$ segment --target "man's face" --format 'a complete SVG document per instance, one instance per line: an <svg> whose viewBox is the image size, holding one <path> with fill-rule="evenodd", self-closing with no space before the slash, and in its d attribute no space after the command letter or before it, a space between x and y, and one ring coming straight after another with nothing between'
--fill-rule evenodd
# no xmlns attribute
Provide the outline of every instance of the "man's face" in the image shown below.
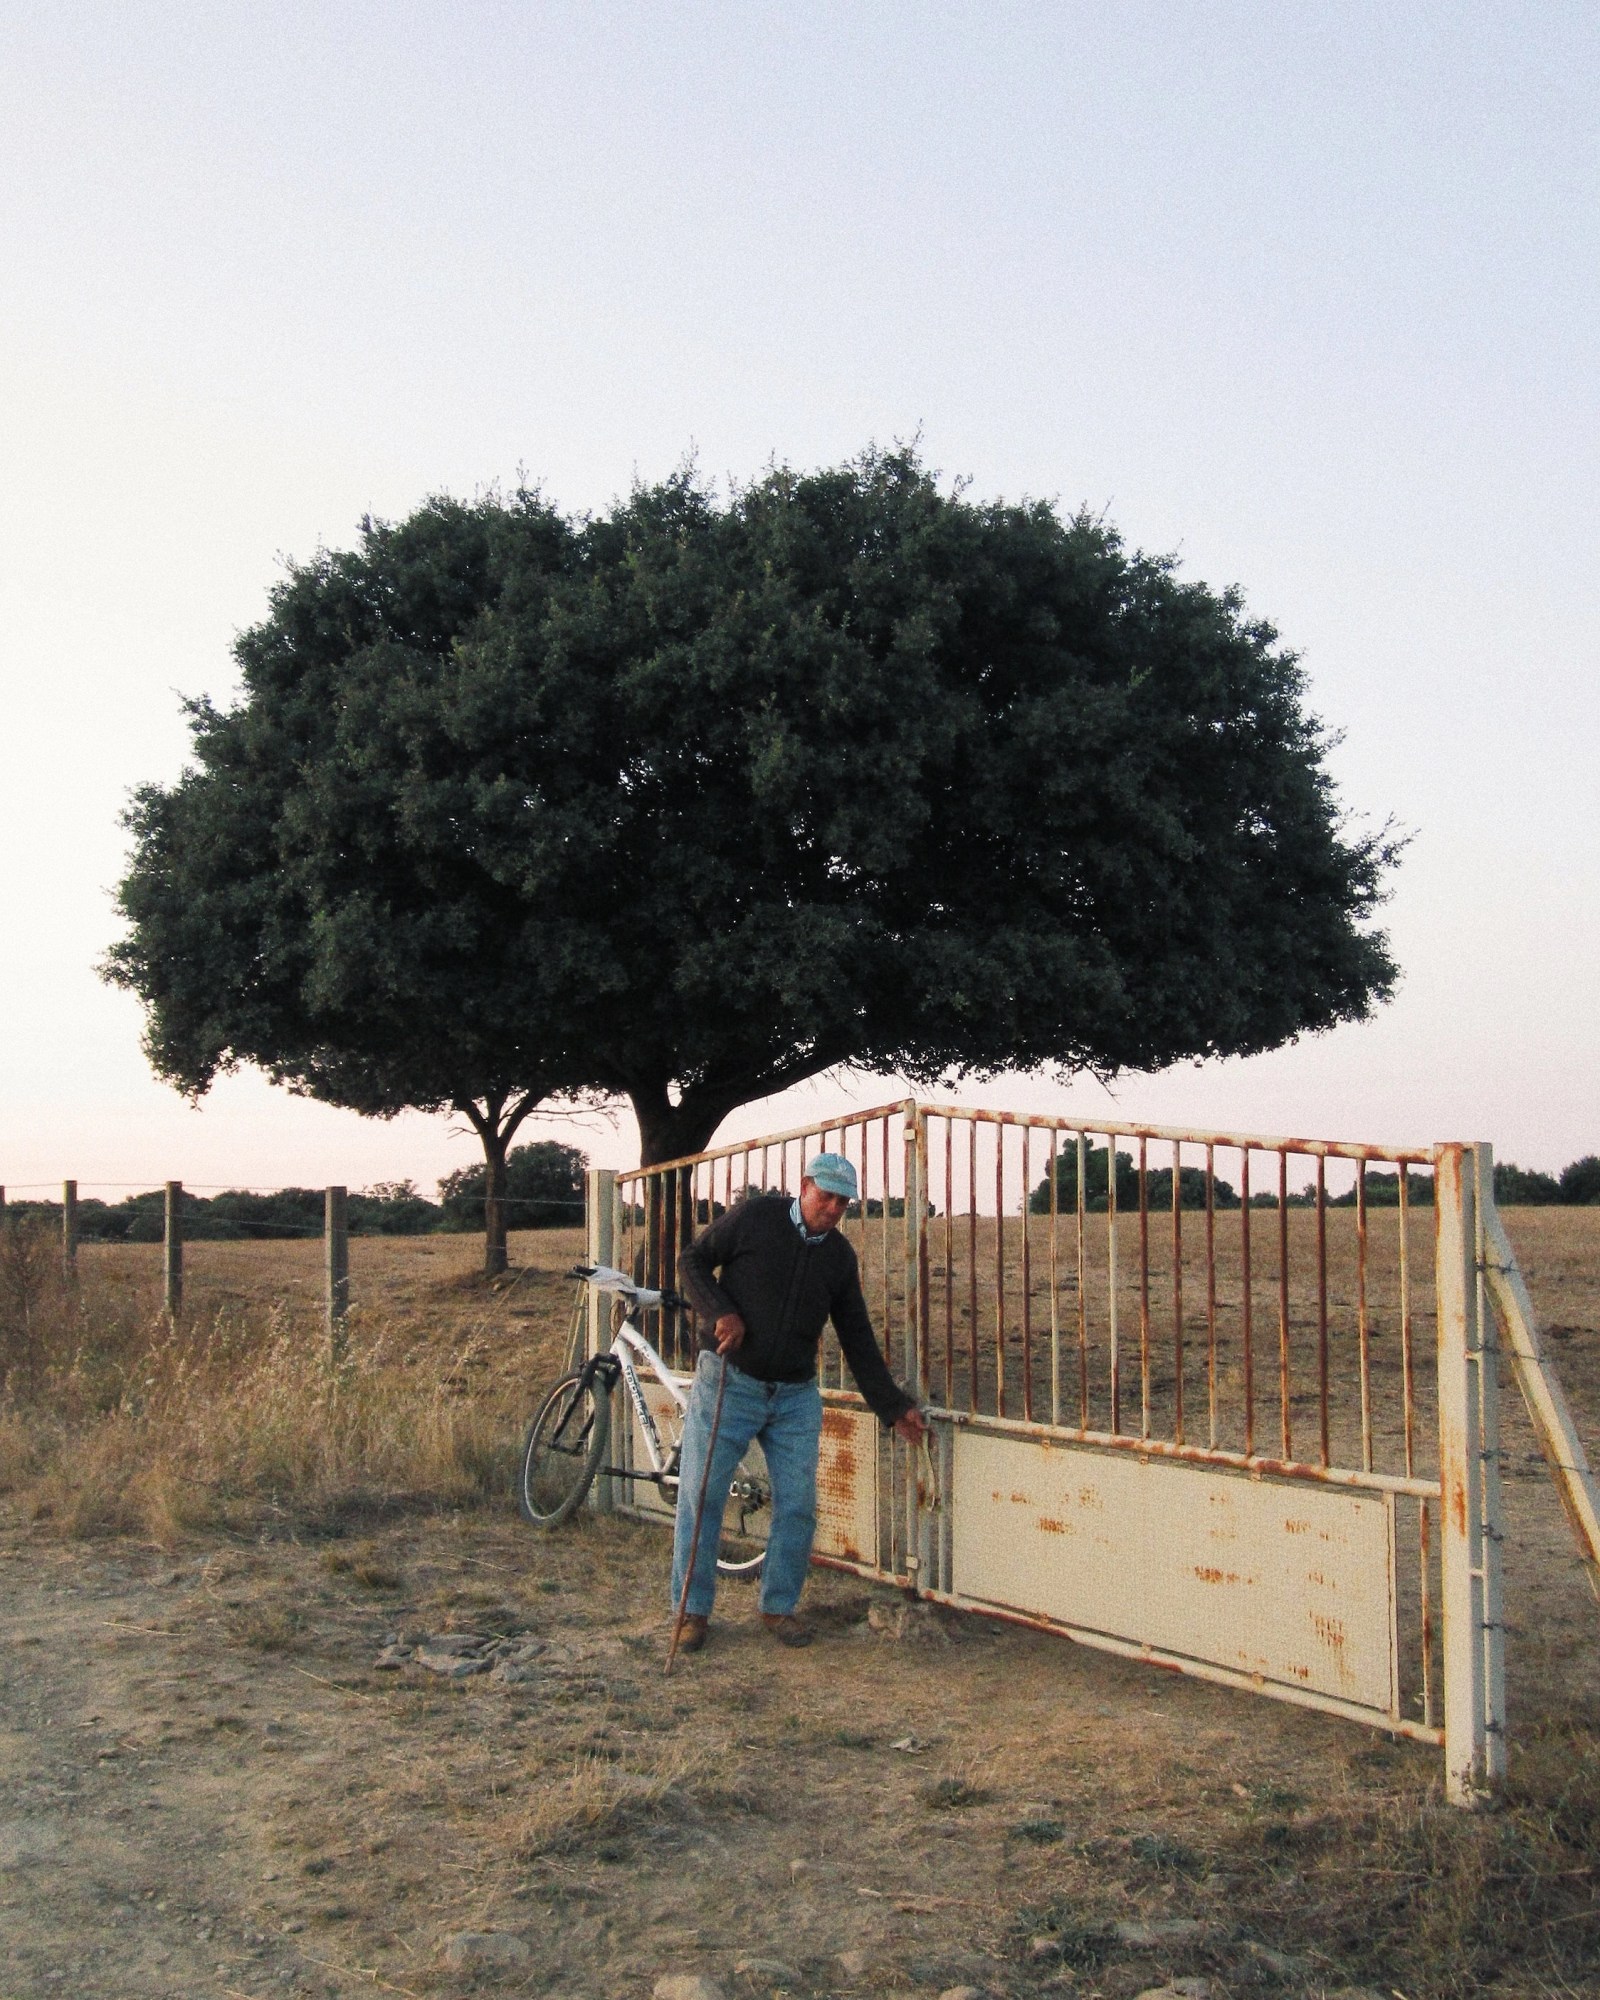
<svg viewBox="0 0 1600 2000"><path fill-rule="evenodd" d="M802 1218L808 1230L813 1234L820 1234L838 1227L849 1205L848 1198L821 1189L814 1180L803 1177L799 1199Z"/></svg>

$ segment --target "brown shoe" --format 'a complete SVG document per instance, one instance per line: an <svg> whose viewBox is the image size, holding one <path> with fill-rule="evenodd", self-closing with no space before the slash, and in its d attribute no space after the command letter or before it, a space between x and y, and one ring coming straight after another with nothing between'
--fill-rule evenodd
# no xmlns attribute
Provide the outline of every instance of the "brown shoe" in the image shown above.
<svg viewBox="0 0 1600 2000"><path fill-rule="evenodd" d="M709 1621L706 1616L687 1614L683 1619L677 1647L680 1653L692 1654L704 1649L707 1642Z"/></svg>
<svg viewBox="0 0 1600 2000"><path fill-rule="evenodd" d="M789 1648L802 1648L812 1644L814 1635L811 1629L793 1614L775 1614L761 1613L762 1622L778 1643Z"/></svg>

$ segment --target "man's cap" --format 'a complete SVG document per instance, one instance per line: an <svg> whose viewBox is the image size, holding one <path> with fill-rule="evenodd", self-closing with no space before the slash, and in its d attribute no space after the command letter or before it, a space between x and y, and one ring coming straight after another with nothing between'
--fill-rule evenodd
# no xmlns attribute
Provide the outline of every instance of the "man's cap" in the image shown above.
<svg viewBox="0 0 1600 2000"><path fill-rule="evenodd" d="M804 1168L804 1175L826 1192L854 1201L858 1194L858 1184L855 1168L844 1155L832 1152L823 1152L813 1157Z"/></svg>

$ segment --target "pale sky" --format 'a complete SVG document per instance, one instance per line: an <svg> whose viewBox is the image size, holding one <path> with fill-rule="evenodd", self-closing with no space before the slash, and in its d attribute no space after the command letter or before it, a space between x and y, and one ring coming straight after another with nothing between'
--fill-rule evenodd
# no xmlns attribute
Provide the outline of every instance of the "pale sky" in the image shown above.
<svg viewBox="0 0 1600 2000"><path fill-rule="evenodd" d="M1415 831L1386 915L1404 984L1380 1018L1263 1058L1070 1089L1028 1078L969 1089L968 1102L1414 1144L1463 1137L1547 1170L1600 1147L1600 736L1596 353L1600 338L1600 16L1579 4L1214 4L486 5L11 5L0 6L0 814L0 1181L13 1192L74 1175L88 1192L179 1177L197 1186L433 1179L479 1154L441 1118L371 1124L239 1077L193 1111L146 1071L136 1004L99 984L129 788L178 775L187 749L180 695L229 696L233 636L260 618L282 558L350 544L359 519L529 475L568 510L596 509L695 452L707 473L751 476L774 456L806 468L919 433L927 461L984 496L1084 502L1216 588L1233 583L1305 658L1314 709L1344 736L1332 762L1351 815ZM897 1094L883 1079L837 1079L730 1120L723 1137ZM637 1158L628 1122L577 1139L608 1165Z"/></svg>

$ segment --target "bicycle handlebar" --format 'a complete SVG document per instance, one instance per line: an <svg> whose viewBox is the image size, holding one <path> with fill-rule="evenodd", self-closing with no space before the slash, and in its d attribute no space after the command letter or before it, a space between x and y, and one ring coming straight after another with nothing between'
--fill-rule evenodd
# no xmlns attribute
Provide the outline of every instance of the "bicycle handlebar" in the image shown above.
<svg viewBox="0 0 1600 2000"><path fill-rule="evenodd" d="M579 1264L571 1269L567 1275L584 1281L597 1290L613 1292L623 1296L639 1308L690 1309L690 1300L670 1290L648 1288L637 1284L620 1271L603 1265L591 1266Z"/></svg>

